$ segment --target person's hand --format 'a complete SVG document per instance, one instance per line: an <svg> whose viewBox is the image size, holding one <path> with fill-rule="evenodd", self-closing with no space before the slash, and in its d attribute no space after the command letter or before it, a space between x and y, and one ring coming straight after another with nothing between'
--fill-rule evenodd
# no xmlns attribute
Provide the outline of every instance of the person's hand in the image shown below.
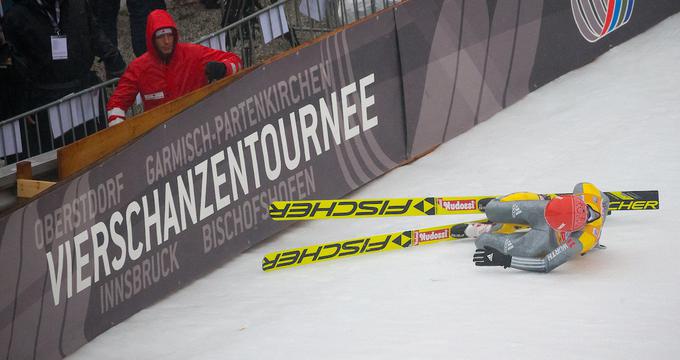
<svg viewBox="0 0 680 360"><path fill-rule="evenodd" d="M124 73L126 69L126 65L121 55L117 53L117 55L105 60L104 62L105 66L107 81L112 79L121 77Z"/></svg>
<svg viewBox="0 0 680 360"><path fill-rule="evenodd" d="M207 78L209 83L210 83L216 80L222 79L226 74L227 69L225 64L221 62L208 62L205 66L205 74Z"/></svg>
<svg viewBox="0 0 680 360"><path fill-rule="evenodd" d="M123 69L108 71L106 73L106 79L109 80L117 78L119 78L124 74L125 68L121 68Z"/></svg>
<svg viewBox="0 0 680 360"><path fill-rule="evenodd" d="M485 245L484 249L477 249L473 257L473 261L476 266L502 266L505 268L509 267L511 263L512 256L504 254L494 248Z"/></svg>
<svg viewBox="0 0 680 360"><path fill-rule="evenodd" d="M108 127L111 127L119 124L123 122L124 120L124 118L116 118L108 122Z"/></svg>
<svg viewBox="0 0 680 360"><path fill-rule="evenodd" d="M11 51L10 44L5 42L1 37L0 40L0 65L11 65L12 61L11 60Z"/></svg>
<svg viewBox="0 0 680 360"><path fill-rule="evenodd" d="M108 127L113 127L111 126L117 125L121 123L125 120L125 113L122 109L118 108L114 108L110 110L107 112Z"/></svg>

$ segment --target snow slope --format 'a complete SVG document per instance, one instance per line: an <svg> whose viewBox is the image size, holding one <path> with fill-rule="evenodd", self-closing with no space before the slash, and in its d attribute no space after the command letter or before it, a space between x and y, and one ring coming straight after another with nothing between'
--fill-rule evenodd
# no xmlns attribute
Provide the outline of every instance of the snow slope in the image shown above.
<svg viewBox="0 0 680 360"><path fill-rule="evenodd" d="M391 197L437 195L499 194L523 190L541 192L570 191L575 183L589 180L604 190L660 190L662 211L617 213L608 219L601 242L609 247L571 261L547 275L500 268L477 268L472 264L473 242L464 240L265 273L260 270L262 256L271 251L359 236L455 222L475 217L448 217L345 220L308 222L282 233L269 242L247 252L202 279L103 334L71 356L75 359L159 358L168 359L540 359L677 359L680 352L680 242L673 234L680 215L680 39L680 15L675 15L651 30L612 50L590 65L559 78L484 123L438 148L435 152L407 166L394 170L351 196L356 197Z"/></svg>

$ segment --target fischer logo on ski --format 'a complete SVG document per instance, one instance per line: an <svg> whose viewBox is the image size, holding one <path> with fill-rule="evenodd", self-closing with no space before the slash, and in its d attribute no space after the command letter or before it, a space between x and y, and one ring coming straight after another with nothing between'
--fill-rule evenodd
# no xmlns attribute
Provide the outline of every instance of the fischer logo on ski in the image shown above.
<svg viewBox="0 0 680 360"><path fill-rule="evenodd" d="M609 206L608 210L612 211L615 210L655 210L659 209L659 201L647 200L611 200Z"/></svg>
<svg viewBox="0 0 680 360"><path fill-rule="evenodd" d="M273 257L266 256L263 258L262 269L265 271L273 269L298 265L308 263L322 261L336 258L356 255L366 253L381 251L390 243L391 235L384 237L371 237L351 240L341 243L332 243L305 248L288 250L274 255Z"/></svg>
<svg viewBox="0 0 680 360"><path fill-rule="evenodd" d="M379 216L398 216L407 212L411 207L414 201L410 199L385 199L383 200L362 200L358 201L346 200L304 201L275 202L270 205L269 214L273 219L308 219L338 217Z"/></svg>

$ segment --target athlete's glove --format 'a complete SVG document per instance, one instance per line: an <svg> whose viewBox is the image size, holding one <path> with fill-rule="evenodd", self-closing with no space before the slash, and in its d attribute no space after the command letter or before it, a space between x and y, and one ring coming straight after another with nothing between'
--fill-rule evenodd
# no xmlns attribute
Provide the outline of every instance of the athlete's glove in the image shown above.
<svg viewBox="0 0 680 360"><path fill-rule="evenodd" d="M505 268L509 267L511 263L512 256L504 254L494 248L485 245L484 249L477 249L473 257L473 261L476 266L502 266Z"/></svg>
<svg viewBox="0 0 680 360"><path fill-rule="evenodd" d="M221 62L208 62L205 66L205 74L209 83L213 82L213 81L221 79L226 75L227 71L226 65Z"/></svg>

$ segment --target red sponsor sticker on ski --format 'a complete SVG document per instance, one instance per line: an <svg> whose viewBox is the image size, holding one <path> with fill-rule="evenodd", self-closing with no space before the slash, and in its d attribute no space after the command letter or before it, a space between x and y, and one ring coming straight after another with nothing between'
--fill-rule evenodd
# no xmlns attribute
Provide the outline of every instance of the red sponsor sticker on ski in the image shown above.
<svg viewBox="0 0 680 360"><path fill-rule="evenodd" d="M470 210L477 210L477 204L476 200L472 199L468 200L456 200L438 199L439 206L449 211Z"/></svg>
<svg viewBox="0 0 680 360"><path fill-rule="evenodd" d="M414 235L414 245L425 242L441 240L446 239L450 237L450 228L445 229L428 231L416 231Z"/></svg>

